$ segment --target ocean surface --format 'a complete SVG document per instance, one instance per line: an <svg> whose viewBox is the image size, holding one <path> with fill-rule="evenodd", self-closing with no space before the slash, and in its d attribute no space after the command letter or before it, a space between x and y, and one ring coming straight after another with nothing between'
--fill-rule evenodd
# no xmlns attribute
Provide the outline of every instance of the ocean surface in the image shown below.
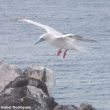
<svg viewBox="0 0 110 110"><path fill-rule="evenodd" d="M56 84L53 93L55 100L61 104L74 104L78 106L81 103L89 103L95 106L99 110L110 110L110 0L0 0L0 60L4 60L9 63L17 65L19 67L24 68L28 66L37 65L43 65L53 70L54 71L54 75L56 79ZM84 38L89 38L94 39L98 41L97 43L81 43L82 46L87 48L87 53L77 52L73 50L68 51L67 56L64 60L62 56L56 57L57 49L49 45L45 42L38 45L34 45L34 44L42 33L44 33L44 30L38 28L32 25L27 24L22 22L16 21L16 19L21 19L26 18L46 24L51 26L65 34L70 33L76 34L86 37Z"/></svg>

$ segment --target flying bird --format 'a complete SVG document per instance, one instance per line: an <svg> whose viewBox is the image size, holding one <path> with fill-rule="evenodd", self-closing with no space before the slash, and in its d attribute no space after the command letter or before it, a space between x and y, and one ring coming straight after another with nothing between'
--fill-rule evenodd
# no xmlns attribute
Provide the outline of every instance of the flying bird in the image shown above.
<svg viewBox="0 0 110 110"><path fill-rule="evenodd" d="M69 49L81 51L83 51L83 48L74 44L73 41L78 40L76 41L91 42L96 42L96 40L88 39L84 38L81 36L73 34L64 34L47 25L42 24L28 19L22 19L18 21L21 21L37 26L44 29L46 32L40 36L39 40L34 44L37 44L41 42L46 41L48 42L46 43L52 44L50 45L54 46L58 48L57 56L60 56L62 52L63 52L63 58L67 57L66 56L66 54L68 50ZM64 49L64 53L62 50Z"/></svg>

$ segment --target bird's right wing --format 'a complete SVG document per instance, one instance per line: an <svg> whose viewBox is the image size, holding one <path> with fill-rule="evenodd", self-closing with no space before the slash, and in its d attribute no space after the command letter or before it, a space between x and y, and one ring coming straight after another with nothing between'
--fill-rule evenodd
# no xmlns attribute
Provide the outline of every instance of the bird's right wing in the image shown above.
<svg viewBox="0 0 110 110"><path fill-rule="evenodd" d="M67 45L65 44L70 45L70 48L78 51L85 52L86 50L81 46L77 46L77 45L72 43L70 39L61 37L57 37L59 38L56 38L54 42L56 43L54 44L58 46L56 47L62 47L63 48Z"/></svg>
<svg viewBox="0 0 110 110"><path fill-rule="evenodd" d="M18 20L21 21L26 22L30 24L32 24L36 26L40 27L44 29L49 33L52 33L56 35L61 36L63 34L57 31L51 27L50 26L39 23L28 19L21 19L23 20Z"/></svg>
<svg viewBox="0 0 110 110"><path fill-rule="evenodd" d="M73 34L67 34L62 36L66 39L69 39L70 41L70 39L74 41L75 40L77 40L87 42L98 42L96 40L84 38L81 36Z"/></svg>

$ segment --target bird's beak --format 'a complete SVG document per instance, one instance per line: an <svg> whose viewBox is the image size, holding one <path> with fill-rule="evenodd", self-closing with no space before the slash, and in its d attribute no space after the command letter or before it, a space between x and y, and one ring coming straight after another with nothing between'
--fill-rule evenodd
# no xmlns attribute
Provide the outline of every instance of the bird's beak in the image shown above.
<svg viewBox="0 0 110 110"><path fill-rule="evenodd" d="M45 39L41 38L34 44L36 45L41 42L45 41Z"/></svg>

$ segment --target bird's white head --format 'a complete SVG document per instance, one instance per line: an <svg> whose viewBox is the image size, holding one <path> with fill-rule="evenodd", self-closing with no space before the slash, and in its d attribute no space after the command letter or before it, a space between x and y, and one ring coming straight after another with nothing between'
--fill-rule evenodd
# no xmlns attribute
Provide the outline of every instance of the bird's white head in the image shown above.
<svg viewBox="0 0 110 110"><path fill-rule="evenodd" d="M48 33L43 34L42 36L40 36L39 40L34 44L37 44L41 42L46 41L50 38L50 34Z"/></svg>
<svg viewBox="0 0 110 110"><path fill-rule="evenodd" d="M45 35L47 34L42 34L44 35L40 36L39 40L34 44L37 44L41 42L45 41Z"/></svg>

